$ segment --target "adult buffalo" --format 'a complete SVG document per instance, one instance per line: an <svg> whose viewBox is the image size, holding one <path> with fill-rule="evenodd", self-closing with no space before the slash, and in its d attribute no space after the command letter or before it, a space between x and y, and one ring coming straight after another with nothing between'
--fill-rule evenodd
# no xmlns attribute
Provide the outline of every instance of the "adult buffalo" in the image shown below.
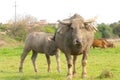
<svg viewBox="0 0 120 80"><path fill-rule="evenodd" d="M20 67L19 68L19 72L22 72L23 64L24 60L29 52L32 50L32 57L31 57L34 68L34 71L37 72L37 70L35 62L36 58L39 52L40 53L44 53L46 55L48 66L48 73L50 70L50 63L51 63L50 59L50 55L56 55L57 64L57 68L60 73L60 63L59 52L58 48L57 48L54 40L52 40L53 36L54 35L50 33L40 32L32 32L34 33L30 33L26 39L25 44L25 46L23 52L21 56Z"/></svg>
<svg viewBox="0 0 120 80"><path fill-rule="evenodd" d="M95 22L95 19L96 17L92 19L86 20L82 19L84 18L77 14L76 14L71 17L62 21L59 21L58 28L55 35L55 39L57 46L65 55L67 60L68 70L67 78L71 78L73 77L71 76L76 74L76 66L75 68L76 60L78 55L83 54L82 61L82 78L86 77L87 75L86 69L87 59L88 54L89 50L94 38L94 33L97 29L96 26L93 25L93 22ZM71 55L73 55L73 63L72 62L72 58ZM73 64L73 73L72 72L72 64Z"/></svg>

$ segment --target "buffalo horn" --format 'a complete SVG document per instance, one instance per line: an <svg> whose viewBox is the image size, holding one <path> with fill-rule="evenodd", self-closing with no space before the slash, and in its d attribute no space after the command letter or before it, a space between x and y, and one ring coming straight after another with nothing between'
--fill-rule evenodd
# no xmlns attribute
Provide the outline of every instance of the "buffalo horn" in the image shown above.
<svg viewBox="0 0 120 80"><path fill-rule="evenodd" d="M66 25L70 25L71 23L69 20L63 21L58 20L59 23Z"/></svg>
<svg viewBox="0 0 120 80"><path fill-rule="evenodd" d="M96 17L83 21L86 23L88 23L95 22L98 16L94 16Z"/></svg>

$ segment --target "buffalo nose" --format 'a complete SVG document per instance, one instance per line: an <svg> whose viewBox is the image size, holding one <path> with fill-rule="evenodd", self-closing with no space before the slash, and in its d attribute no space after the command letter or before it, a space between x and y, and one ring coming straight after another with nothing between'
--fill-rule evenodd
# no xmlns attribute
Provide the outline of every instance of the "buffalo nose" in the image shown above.
<svg viewBox="0 0 120 80"><path fill-rule="evenodd" d="M74 42L75 45L81 45L81 40L75 39Z"/></svg>

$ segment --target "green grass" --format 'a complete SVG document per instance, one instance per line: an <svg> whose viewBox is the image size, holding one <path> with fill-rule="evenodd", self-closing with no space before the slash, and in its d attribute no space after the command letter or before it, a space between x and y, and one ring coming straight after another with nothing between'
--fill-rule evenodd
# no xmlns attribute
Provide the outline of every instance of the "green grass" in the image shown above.
<svg viewBox="0 0 120 80"><path fill-rule="evenodd" d="M61 66L62 72L60 73L57 72L56 65L56 61L55 56L51 56L51 72L48 73L47 70L47 62L44 54L39 54L36 61L37 67L39 72L35 73L33 67L31 60L31 51L29 54L26 58L24 63L23 70L24 71L23 73L19 73L18 71L20 59L20 56L22 52L23 48L23 46L16 46L12 47L10 46L8 47L1 47L0 50L0 80L66 80L67 68L66 60L64 55L62 52L60 57L61 59ZM88 77L85 79L83 80L101 80L99 77L98 77L104 69L105 70L109 70L113 73L113 77L111 78L103 78L102 80L115 80L119 80L120 76L120 46L115 47L117 48L112 48L102 49L98 48L94 49L91 48L88 58L87 69ZM72 80L82 80L81 77L81 62L82 54L80 57L79 55L76 66L77 70L77 74L75 78L74 76Z"/></svg>

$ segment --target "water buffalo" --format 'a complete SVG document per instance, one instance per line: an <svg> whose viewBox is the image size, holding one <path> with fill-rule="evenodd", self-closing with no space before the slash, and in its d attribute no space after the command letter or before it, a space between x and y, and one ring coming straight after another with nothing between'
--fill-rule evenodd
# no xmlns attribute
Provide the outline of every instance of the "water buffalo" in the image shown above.
<svg viewBox="0 0 120 80"><path fill-rule="evenodd" d="M102 48L106 48L111 47L112 48L116 46L112 43L108 41L104 38L95 38L92 45L93 48L98 47Z"/></svg>
<svg viewBox="0 0 120 80"><path fill-rule="evenodd" d="M82 61L82 78L85 78L87 75L86 69L87 59L88 54L90 47L92 44L94 37L94 33L97 29L93 24L94 21L95 23L95 19L96 17L92 19L86 20L83 19L83 17L77 14L74 14L73 16L67 19L62 20L64 21L59 21L58 28L55 35L55 41L57 45L58 48L65 54L67 62L68 70L67 78L69 79L73 78L71 77L76 74L76 68L75 66L77 58L78 55L83 54ZM71 55L73 55L73 61L72 63L72 59ZM73 73L72 70L72 64L73 66Z"/></svg>
<svg viewBox="0 0 120 80"><path fill-rule="evenodd" d="M48 67L48 73L50 70L50 63L51 63L50 59L50 55L56 55L57 64L57 68L60 73L60 65L59 52L58 48L57 48L54 40L52 40L53 36L54 35L50 33L40 32L32 32L34 33L30 33L26 39L24 48L23 52L21 56L21 59L19 68L19 72L22 72L23 64L24 60L29 52L30 52L31 49L32 51L32 55L31 59L34 67L34 71L37 72L37 70L35 62L36 58L38 53L45 53L46 59L47 59Z"/></svg>

